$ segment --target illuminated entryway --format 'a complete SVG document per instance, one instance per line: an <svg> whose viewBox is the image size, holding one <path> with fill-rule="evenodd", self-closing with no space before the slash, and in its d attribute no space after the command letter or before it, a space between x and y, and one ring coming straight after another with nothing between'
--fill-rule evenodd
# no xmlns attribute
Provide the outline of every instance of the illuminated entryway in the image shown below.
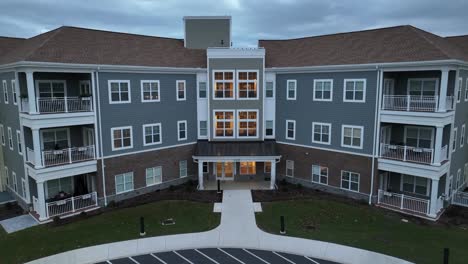
<svg viewBox="0 0 468 264"><path fill-rule="evenodd" d="M234 162L216 162L215 165L215 171L216 179L219 180L233 180L234 178Z"/></svg>

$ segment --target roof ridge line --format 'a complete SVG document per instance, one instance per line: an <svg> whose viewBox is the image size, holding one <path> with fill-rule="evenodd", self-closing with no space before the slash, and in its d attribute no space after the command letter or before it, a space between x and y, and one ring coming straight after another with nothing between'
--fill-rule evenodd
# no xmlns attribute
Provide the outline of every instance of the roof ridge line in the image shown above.
<svg viewBox="0 0 468 264"><path fill-rule="evenodd" d="M49 40L57 35L63 28L63 26L49 32L47 33L53 32L50 36L45 39L40 45L35 48L34 48L24 57L25 59L23 60L27 61L33 53L43 47ZM56 31L54 32L52 31ZM30 40L29 38L28 40Z"/></svg>
<svg viewBox="0 0 468 264"><path fill-rule="evenodd" d="M415 27L410 26L410 29L416 33L416 34L422 38L427 42L444 54L446 57L450 59L451 57L449 54L435 43L419 32L417 31ZM437 35L420 29L418 27L418 30L420 30L426 33L431 34L442 39L442 40L446 40L440 36ZM450 43L447 44L451 45Z"/></svg>
<svg viewBox="0 0 468 264"><path fill-rule="evenodd" d="M90 28L75 26L68 26L66 25L61 27L66 28L68 28L81 30L94 31L108 33L124 35L129 35L142 37L153 38L159 38L163 39L176 40L183 41L183 39L181 38L165 37L161 36L157 36L141 34L136 33L122 32L109 30L103 29Z"/></svg>

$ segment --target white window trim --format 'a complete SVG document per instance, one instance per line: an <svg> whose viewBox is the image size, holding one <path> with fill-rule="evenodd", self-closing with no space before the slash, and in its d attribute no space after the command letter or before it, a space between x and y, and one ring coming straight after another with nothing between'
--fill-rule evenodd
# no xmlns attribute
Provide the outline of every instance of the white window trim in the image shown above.
<svg viewBox="0 0 468 264"><path fill-rule="evenodd" d="M3 87L2 92L2 99L3 99L5 104L9 104L9 96L8 91L7 82L8 81L4 80L2 82Z"/></svg>
<svg viewBox="0 0 468 264"><path fill-rule="evenodd" d="M259 86L260 82L259 81L259 71L257 70L236 70L236 74L235 79L236 80L235 84L236 88L236 92L237 100L258 100L259 98L259 92L260 94ZM257 75L257 79L255 80L257 87L256 97L243 97L241 98L239 94L240 93L239 84L241 82L247 82L245 83L254 82L251 80L239 80L239 73L242 72L247 72L247 74L248 76L248 73L255 72Z"/></svg>
<svg viewBox="0 0 468 264"><path fill-rule="evenodd" d="M459 104L463 95L462 90L463 92L463 85L462 87L463 82L463 78L461 77L459 77L458 81L459 83L458 88L456 95L457 104L458 102ZM457 95L459 94L460 96Z"/></svg>
<svg viewBox="0 0 468 264"><path fill-rule="evenodd" d="M27 193L26 193L27 191L26 182L24 177L21 178L21 183L22 197L25 198L27 197Z"/></svg>
<svg viewBox="0 0 468 264"><path fill-rule="evenodd" d="M187 140L188 136L188 132L187 121L185 120L180 120L182 121L177 121L177 135L178 141L180 141ZM184 138L180 138L180 124L183 123L185 124L185 136Z"/></svg>
<svg viewBox="0 0 468 264"><path fill-rule="evenodd" d="M288 177L294 177L295 165L293 160L286 160L286 164L285 168L286 166L285 176ZM289 175L287 174L288 170L288 164L292 164L292 175Z"/></svg>
<svg viewBox="0 0 468 264"><path fill-rule="evenodd" d="M313 101L322 101L329 102L333 101L333 79L314 79L313 84ZM324 99L316 98L316 86L318 82L329 82L331 83L330 94L330 98L328 99Z"/></svg>
<svg viewBox="0 0 468 264"><path fill-rule="evenodd" d="M274 81L267 81L265 83L264 94L264 98L267 100L274 100L276 96L275 97L276 85L276 81L272 80ZM272 87L272 91L273 95L272 97L268 97L266 96L267 92L267 85L265 84L269 83L270 82L273 84Z"/></svg>
<svg viewBox="0 0 468 264"><path fill-rule="evenodd" d="M188 177L188 164L187 160L180 160L179 163L179 178L184 178ZM182 163L185 162L185 175L183 175L181 174L182 170L181 163Z"/></svg>
<svg viewBox="0 0 468 264"><path fill-rule="evenodd" d="M340 177L340 188L344 190L346 190L352 192L357 192L357 194L360 190L360 173L345 170L341 170ZM343 185L343 172L353 173L358 175L358 180L357 185L358 183L358 189L356 190L352 190L351 187L351 176L350 174L349 183L349 188L344 188Z"/></svg>
<svg viewBox="0 0 468 264"><path fill-rule="evenodd" d="M343 102L364 103L366 102L366 101L367 79L362 78L360 79L344 79L343 86ZM352 100L346 99L346 83L349 82L359 82L357 81L362 81L363 83L363 99L361 100Z"/></svg>
<svg viewBox="0 0 468 264"><path fill-rule="evenodd" d="M141 101L142 103L153 102L160 102L161 97L161 93L160 82L159 80L141 80L140 83L141 97ZM146 83L150 83L150 89L151 87L151 83L157 83L158 89L158 99L150 99L148 100L144 99L144 91L143 84Z"/></svg>
<svg viewBox="0 0 468 264"><path fill-rule="evenodd" d="M421 195L423 194L417 193L416 192L416 178L419 176L415 176L407 174L400 174L400 192L407 193L415 194L417 195ZM413 191L412 192L408 192L403 190L403 183L404 183L403 179L405 175L413 178L413 184L412 182L413 187ZM424 194L425 196L429 196L431 190L430 189L430 182L428 178L425 178L426 182L426 194ZM453 180L453 174L451 177L452 177Z"/></svg>
<svg viewBox="0 0 468 264"><path fill-rule="evenodd" d="M21 140L21 132L18 130L16 130L17 145L18 153L19 155L23 155L23 142ZM21 144L21 148L20 146Z"/></svg>
<svg viewBox="0 0 468 264"><path fill-rule="evenodd" d="M90 96L92 94L92 90L91 81L89 80L80 80L79 83L79 91L81 96L81 87L83 84L87 84L89 87L89 92Z"/></svg>
<svg viewBox="0 0 468 264"><path fill-rule="evenodd" d="M457 148L456 145L457 147L458 137L458 129L456 126L453 130L453 138L451 142L449 143L451 143L451 147L453 147L452 152L455 152ZM455 143L455 144L452 143L456 142Z"/></svg>
<svg viewBox="0 0 468 264"><path fill-rule="evenodd" d="M275 138L275 120L265 120L264 123L264 137L267 138ZM271 121L272 123L272 133L273 131L272 135L267 135L266 133L267 127L266 125L267 121Z"/></svg>
<svg viewBox="0 0 468 264"><path fill-rule="evenodd" d="M212 99L215 100L236 100L236 95L237 91L236 86L236 71L234 70L213 70L212 73ZM232 79L233 87L233 97L231 98L219 98L215 97L216 91L215 87L217 82L224 82L222 83L227 82L223 79L222 81L220 80L215 80L215 74L217 73L220 72L224 73L229 72L233 74L233 81Z"/></svg>
<svg viewBox="0 0 468 264"><path fill-rule="evenodd" d="M466 138L465 140L466 132L466 127L464 123L461 128L460 139L460 148L464 147L465 142Z"/></svg>
<svg viewBox="0 0 468 264"><path fill-rule="evenodd" d="M436 97L438 95L439 79L440 78L408 78L407 83L407 95L410 95L410 85L411 81L422 81L420 82L429 81L435 81L435 93Z"/></svg>
<svg viewBox="0 0 468 264"><path fill-rule="evenodd" d="M286 131L285 137L286 139L291 140L295 140L296 134L296 122L295 120L291 120L287 119L286 122L286 128L285 133ZM295 125L294 126L293 137L292 138L288 137L288 123L291 122Z"/></svg>
<svg viewBox="0 0 468 264"><path fill-rule="evenodd" d="M8 127L8 145L10 150L14 150L14 146L13 135L11 127Z"/></svg>
<svg viewBox="0 0 468 264"><path fill-rule="evenodd" d="M6 146L6 139L4 127L1 123L0 125L0 129L1 131L0 138L1 144L4 146Z"/></svg>
<svg viewBox="0 0 468 264"><path fill-rule="evenodd" d="M466 78L465 89L465 100L464 98L465 102L468 101L468 77Z"/></svg>
<svg viewBox="0 0 468 264"><path fill-rule="evenodd" d="M236 125L236 133L235 133L238 139L252 139L259 138L260 134L259 127L259 111L256 109L240 109L236 111L235 121L236 120L237 120ZM255 119L256 125L256 136L240 136L239 133L240 124L241 120L238 115L242 112L256 112L256 121ZM246 120L250 120L252 119L248 119Z"/></svg>
<svg viewBox="0 0 468 264"><path fill-rule="evenodd" d="M264 164L264 171L262 172L267 173L271 173L271 163L273 163L269 161L265 161ZM266 171L267 165L265 164L270 164L270 172L268 172ZM275 162L274 160L273 162Z"/></svg>
<svg viewBox="0 0 468 264"><path fill-rule="evenodd" d="M108 92L109 104L126 104L131 103L131 89L130 80L108 80ZM116 83L114 82L119 83L119 92L120 90L120 83L127 83L128 85L128 92L129 96L128 97L128 101L117 101L113 102L112 99L111 87L111 83Z"/></svg>
<svg viewBox="0 0 468 264"><path fill-rule="evenodd" d="M407 144L408 134L408 129L418 129L418 138L417 139L419 144L419 140L421 139L419 136L420 135L419 131L422 129L430 130L431 132L431 136L430 141L431 139L431 144L430 148L433 149L434 147L434 138L435 128L431 127L425 127L417 126L405 125L404 128L404 136L403 138L405 146Z"/></svg>
<svg viewBox="0 0 468 264"><path fill-rule="evenodd" d="M40 130L40 136L41 148L44 149L44 136L43 134L47 132L50 132L55 131L53 132L60 131L66 131L67 135L67 143L70 148L71 144L71 137L70 128L68 127L64 128L54 128L44 129Z"/></svg>
<svg viewBox="0 0 468 264"><path fill-rule="evenodd" d="M362 149L363 149L364 135L364 126L345 125L344 125L342 125L341 138L341 147L347 148ZM360 142L360 146L355 146L345 145L344 142L344 129L346 128L359 128L361 129L361 133L360 138L361 138Z"/></svg>
<svg viewBox="0 0 468 264"><path fill-rule="evenodd" d="M163 179L162 166L156 166L154 167L146 168L145 171L145 181L146 187L158 185L163 183ZM147 178L148 180L146 173L148 169L152 169L154 173L154 169L155 169L159 168L161 176L161 180L160 182L156 182L152 184L148 184ZM153 177L154 178L155 178L154 174Z"/></svg>
<svg viewBox="0 0 468 264"><path fill-rule="evenodd" d="M16 80L12 79L14 80L11 80L12 96L13 103L14 105L18 105L18 90L16 86Z"/></svg>
<svg viewBox="0 0 468 264"><path fill-rule="evenodd" d="M121 194L133 191L135 187L134 184L135 184L134 179L134 173L132 172L125 172L127 173L122 173L114 176L115 189L115 193L117 194ZM126 181L125 180L125 175L124 178L124 191L120 192L117 192L117 184L116 177L119 176L127 174L129 174L131 173L133 185L133 188L128 190L125 190L125 185Z"/></svg>
<svg viewBox="0 0 468 264"><path fill-rule="evenodd" d="M207 81L198 81L197 84L197 99L200 100L207 100L209 96L208 89L208 85ZM205 97L200 97L200 83L205 83Z"/></svg>
<svg viewBox="0 0 468 264"><path fill-rule="evenodd" d="M13 171L11 172L12 176L13 188L14 192L18 194L18 189L17 176L15 172L16 171Z"/></svg>
<svg viewBox="0 0 468 264"><path fill-rule="evenodd" d="M215 109L217 110L213 110L213 126L212 124L213 130L213 138L218 139L224 139L235 138L237 133L236 132L237 125L236 118L236 111L233 109ZM233 117L233 121L232 119L233 125L233 135L231 136L217 136L216 133L216 129L215 120L216 122L215 113L217 112L231 112Z"/></svg>
<svg viewBox="0 0 468 264"><path fill-rule="evenodd" d="M37 98L41 98L40 95L39 88L39 84L44 83L50 84L51 85L54 83L62 83L64 87L64 97L67 97L67 84L66 80L37 80L36 79L35 84L36 89L35 89L37 97L36 100Z"/></svg>
<svg viewBox="0 0 468 264"><path fill-rule="evenodd" d="M143 145L145 146L149 146L162 144L162 127L161 123L155 123L151 124L145 124L142 126L143 130L142 132L143 136ZM149 143L144 142L146 141L145 128L148 127L152 127L154 126L159 126L159 135L160 139L159 142Z"/></svg>
<svg viewBox="0 0 468 264"><path fill-rule="evenodd" d="M10 175L9 174L9 170L7 166L4 166L4 170L5 174L4 176L7 182L6 181L6 185L10 187L10 183L9 179Z"/></svg>
<svg viewBox="0 0 468 264"><path fill-rule="evenodd" d="M121 127L115 127L111 128L111 143L112 151L117 151L122 150L129 149L133 148L133 127L131 126L123 126ZM114 147L114 131L117 130L123 130L125 129L130 129L130 146L117 148Z"/></svg>
<svg viewBox="0 0 468 264"><path fill-rule="evenodd" d="M207 120L198 120L198 138L200 139L204 139L208 138L208 133L209 129L208 122ZM206 122L206 135L201 135L200 130L201 132L201 125L200 127L201 122Z"/></svg>
<svg viewBox="0 0 468 264"><path fill-rule="evenodd" d="M289 100L296 100L297 96L297 80L291 80L291 79L286 81L286 99ZM289 97L289 84L290 82L294 83L294 97Z"/></svg>
<svg viewBox="0 0 468 264"><path fill-rule="evenodd" d="M328 185L329 172L329 168L328 167L314 164L311 167L311 182L318 184L324 185ZM327 181L326 183L322 183L320 182L322 175L320 173L322 168L326 168L327 172L327 176L326 177ZM319 181L314 181L313 175L314 176L313 172L313 168L314 166L319 167Z"/></svg>
<svg viewBox="0 0 468 264"><path fill-rule="evenodd" d="M330 145L331 143L331 133L332 125L331 123L313 122L312 123L312 143L327 145ZM328 126L329 132L328 142L319 141L315 141L314 136L314 127L315 125L326 126Z"/></svg>
<svg viewBox="0 0 468 264"><path fill-rule="evenodd" d="M247 161L240 161L239 164L239 175L256 175L256 170L257 166L256 162L254 162L255 166L251 166L249 165L253 162ZM242 167L241 165L242 163L247 164L246 169L247 167L247 172L242 172ZM255 168L255 170L254 174L249 173L249 169L251 168Z"/></svg>
<svg viewBox="0 0 468 264"><path fill-rule="evenodd" d="M179 101L186 101L187 96L186 91L186 81L184 80L176 80L176 100ZM183 83L184 85L184 96L183 98L179 98L179 83Z"/></svg>

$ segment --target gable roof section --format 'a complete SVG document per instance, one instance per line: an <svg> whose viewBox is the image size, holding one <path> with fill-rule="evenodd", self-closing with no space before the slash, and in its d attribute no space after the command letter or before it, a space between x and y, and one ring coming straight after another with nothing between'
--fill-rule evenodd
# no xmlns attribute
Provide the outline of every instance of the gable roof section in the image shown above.
<svg viewBox="0 0 468 264"><path fill-rule="evenodd" d="M10 52L16 48L20 45L26 40L21 38L4 37L0 37L0 57L1 57Z"/></svg>
<svg viewBox="0 0 468 264"><path fill-rule="evenodd" d="M466 58L458 48L444 38L411 26L407 25L386 28L319 36L285 40L259 40L259 47L266 48L266 67L298 67L328 65L339 65L398 62L431 61L435 60L462 59Z"/></svg>
<svg viewBox="0 0 468 264"><path fill-rule="evenodd" d="M72 27L64 26L26 40L19 46L4 56L0 56L0 64L4 64L22 61L45 62L85 64L116 65L149 66L160 67L206 68L206 52L202 50L194 50L184 48L184 44L182 39L175 39L105 31Z"/></svg>
<svg viewBox="0 0 468 264"><path fill-rule="evenodd" d="M468 35L464 35L460 36L456 36L446 37L445 39L453 45L457 46L461 52L463 52L464 59L467 61L468 61Z"/></svg>

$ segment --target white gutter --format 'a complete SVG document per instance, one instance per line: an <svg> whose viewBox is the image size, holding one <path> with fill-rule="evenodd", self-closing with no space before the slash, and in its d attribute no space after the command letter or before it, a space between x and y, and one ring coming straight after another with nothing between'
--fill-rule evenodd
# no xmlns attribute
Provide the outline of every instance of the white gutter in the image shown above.
<svg viewBox="0 0 468 264"><path fill-rule="evenodd" d="M369 204L372 204L372 200L374 185L375 169L375 165L376 153L380 143L375 141L377 140L379 141L380 119L380 110L379 112L381 101L380 103L382 86L383 74L382 70L378 70L378 67L376 67L377 71L377 86L378 88L376 92L376 102L374 128L373 141L372 160L371 182L371 186L369 194Z"/></svg>
<svg viewBox="0 0 468 264"><path fill-rule="evenodd" d="M100 107L100 95L99 90L100 92L99 85L99 66L96 70L96 91L97 101L96 110L98 115L99 121L98 119L99 135L99 141L100 148L99 146L100 151L101 165L102 183L103 187L104 205L107 206L107 196L106 192L105 175L105 162L103 154L102 133L102 123Z"/></svg>

